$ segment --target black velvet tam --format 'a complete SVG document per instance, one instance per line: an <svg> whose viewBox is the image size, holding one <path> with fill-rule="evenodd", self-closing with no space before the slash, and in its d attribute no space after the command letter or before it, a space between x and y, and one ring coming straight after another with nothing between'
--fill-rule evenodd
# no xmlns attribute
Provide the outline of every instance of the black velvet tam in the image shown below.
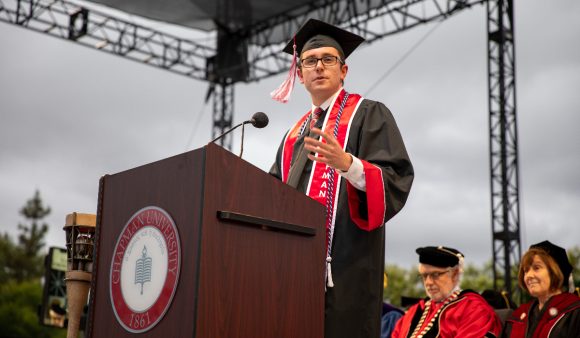
<svg viewBox="0 0 580 338"><path fill-rule="evenodd" d="M345 60L365 39L358 35L322 21L314 19L309 19L296 33L294 37L290 40L283 50L285 52L292 55L294 42L296 43L297 51L298 56L304 51L322 47L334 47L342 53Z"/></svg>
<svg viewBox="0 0 580 338"><path fill-rule="evenodd" d="M441 246L436 247L434 246L430 246L426 247L423 247L416 249L417 254L419 254L419 262L421 263L443 268L456 266L459 262L460 257L461 258L465 256L462 253L455 249Z"/></svg>
<svg viewBox="0 0 580 338"><path fill-rule="evenodd" d="M573 268L568 259L565 249L552 243L548 241L544 241L539 243L531 245L530 249L534 248L538 248L543 250L551 256L555 261L558 265L563 275L564 279L564 283L566 286L570 273L572 272Z"/></svg>

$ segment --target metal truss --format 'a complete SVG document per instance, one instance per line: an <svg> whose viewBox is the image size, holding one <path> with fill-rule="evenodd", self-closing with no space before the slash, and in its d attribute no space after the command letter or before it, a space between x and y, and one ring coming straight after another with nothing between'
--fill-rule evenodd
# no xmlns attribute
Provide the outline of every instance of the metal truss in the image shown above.
<svg viewBox="0 0 580 338"><path fill-rule="evenodd" d="M213 91L215 89L213 100L213 108L214 114L213 119L212 139L228 131L232 126L232 122L234 106L234 85L227 83L215 84ZM219 141L221 146L227 149L232 149L232 140L231 133L222 137Z"/></svg>
<svg viewBox="0 0 580 338"><path fill-rule="evenodd" d="M206 73L207 59L217 54L216 41L209 41L204 44L184 39L88 8L66 0L0 0L0 21L4 21L64 39L70 40L85 46L121 56L203 81L217 82ZM311 3L300 7L289 13L277 16L229 34L247 42L249 75L243 81L247 82L258 81L287 71L291 61L291 57L280 53L284 45L280 40L289 38L308 17L315 17L351 30L365 37L368 43L431 21L443 19L462 10L477 4L484 4L486 0L356 0L331 1L326 0Z"/></svg>
<svg viewBox="0 0 580 338"><path fill-rule="evenodd" d="M519 265L521 254L520 231L518 153L516 103L514 29L513 12L513 0L490 0L487 5L488 19L488 65L490 156L492 232L493 238L493 270L494 286L496 290L502 288L512 295L512 281L517 280L517 272L511 267Z"/></svg>
<svg viewBox="0 0 580 338"><path fill-rule="evenodd" d="M206 80L206 59L215 54L215 48L176 37L170 34L155 30L87 8L82 7L75 3L61 0L0 0L0 20L60 38L73 41L85 46L124 57L136 61L201 80Z"/></svg>
<svg viewBox="0 0 580 338"><path fill-rule="evenodd" d="M364 37L367 43L372 43L387 36L395 34L432 21L443 20L452 15L478 4L484 4L486 0L345 0L341 1L318 1L256 24L245 31L239 33L241 38L248 37L250 72L249 81L255 81L288 71L292 57L281 52L287 41L307 18L313 17L343 27ZM285 37L284 42L280 44L279 36Z"/></svg>

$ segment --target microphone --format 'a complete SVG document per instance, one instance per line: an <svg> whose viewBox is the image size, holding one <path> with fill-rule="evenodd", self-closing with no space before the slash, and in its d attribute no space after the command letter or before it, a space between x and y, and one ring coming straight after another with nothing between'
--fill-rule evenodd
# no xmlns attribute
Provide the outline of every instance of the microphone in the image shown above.
<svg viewBox="0 0 580 338"><path fill-rule="evenodd" d="M259 128L263 128L267 126L269 122L268 116L265 113L261 112L256 112L249 121L254 127Z"/></svg>
<svg viewBox="0 0 580 338"><path fill-rule="evenodd" d="M240 156L241 158L243 151L244 124L252 124L256 128L263 128L267 126L269 122L269 118L265 113L261 112L257 112L252 115L251 119L242 122L231 128L227 131L221 134L212 140L211 143L215 142L239 127L242 126L241 147L239 158Z"/></svg>

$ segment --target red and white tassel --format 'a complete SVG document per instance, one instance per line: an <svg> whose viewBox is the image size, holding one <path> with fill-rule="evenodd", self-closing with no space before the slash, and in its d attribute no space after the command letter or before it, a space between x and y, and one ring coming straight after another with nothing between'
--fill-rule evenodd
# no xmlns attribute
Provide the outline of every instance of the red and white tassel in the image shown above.
<svg viewBox="0 0 580 338"><path fill-rule="evenodd" d="M287 103L290 98L294 85L297 69L296 44L294 40L293 51L293 58L291 66L287 77L283 83L276 89L269 94L273 99L282 103Z"/></svg>

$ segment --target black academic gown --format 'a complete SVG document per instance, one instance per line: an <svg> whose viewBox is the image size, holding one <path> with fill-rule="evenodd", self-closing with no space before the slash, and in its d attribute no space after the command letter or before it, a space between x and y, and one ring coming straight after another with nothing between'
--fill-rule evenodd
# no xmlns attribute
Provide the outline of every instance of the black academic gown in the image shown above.
<svg viewBox="0 0 580 338"><path fill-rule="evenodd" d="M325 338L375 338L380 336L380 322L382 307L384 263L384 248L385 236L383 224L363 230L352 218L364 219L368 201L366 193L355 189L343 177L340 185L332 246L332 275L335 287L327 288L325 295ZM414 175L413 169L398 128L390 111L381 103L364 99L353 117L346 145L346 151L362 160L365 167L380 168L381 180L372 179L367 175L367 187L383 184L384 190L384 201L385 206L384 223L402 209L409 193ZM304 169L297 189L305 193L313 162L309 160ZM281 180L281 168L283 141L270 173ZM352 217L348 209L358 203L359 215ZM321 118L316 126L320 127L323 122ZM295 142L301 146L302 138Z"/></svg>

